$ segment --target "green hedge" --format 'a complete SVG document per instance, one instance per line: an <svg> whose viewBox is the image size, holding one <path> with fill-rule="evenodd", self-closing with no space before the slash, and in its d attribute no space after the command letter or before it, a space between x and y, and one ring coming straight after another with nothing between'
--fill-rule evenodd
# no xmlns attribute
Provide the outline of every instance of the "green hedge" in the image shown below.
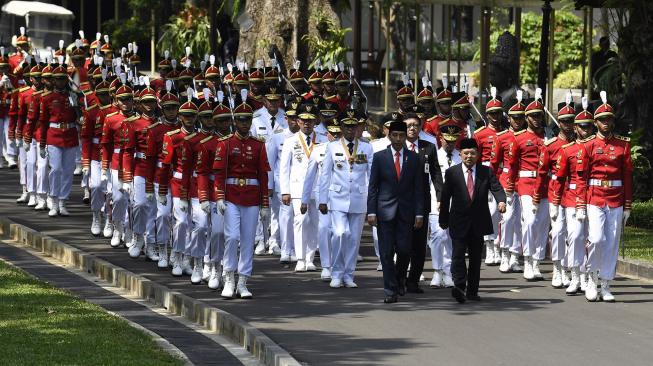
<svg viewBox="0 0 653 366"><path fill-rule="evenodd" d="M633 226L643 228L653 229L653 200L642 202L634 202L631 217L628 222L628 226Z"/></svg>

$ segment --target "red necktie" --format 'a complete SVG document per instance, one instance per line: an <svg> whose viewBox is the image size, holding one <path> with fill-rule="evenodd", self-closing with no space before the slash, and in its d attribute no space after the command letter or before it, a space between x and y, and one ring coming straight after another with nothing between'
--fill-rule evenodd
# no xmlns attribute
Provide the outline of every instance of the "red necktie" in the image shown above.
<svg viewBox="0 0 653 366"><path fill-rule="evenodd" d="M401 154L398 150L395 154L395 158L394 163L397 176L398 181L400 176L401 170L400 160Z"/></svg>
<svg viewBox="0 0 653 366"><path fill-rule="evenodd" d="M473 178L472 174L473 174L471 169L468 169L467 186L468 193L469 195L470 201L473 200L474 184Z"/></svg>
<svg viewBox="0 0 653 366"><path fill-rule="evenodd" d="M411 151L415 152L416 147L414 143L413 142L411 149Z"/></svg>

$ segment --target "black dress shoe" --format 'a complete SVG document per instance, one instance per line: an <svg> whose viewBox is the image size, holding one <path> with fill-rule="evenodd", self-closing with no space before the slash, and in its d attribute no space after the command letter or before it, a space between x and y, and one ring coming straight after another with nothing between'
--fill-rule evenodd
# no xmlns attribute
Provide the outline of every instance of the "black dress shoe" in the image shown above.
<svg viewBox="0 0 653 366"><path fill-rule="evenodd" d="M452 295L458 303L463 303L466 301L464 292L460 289L456 287L453 287L452 290Z"/></svg>
<svg viewBox="0 0 653 366"><path fill-rule="evenodd" d="M406 288L403 286L398 286L397 290L397 294L401 296L404 296L406 293Z"/></svg>
<svg viewBox="0 0 653 366"><path fill-rule="evenodd" d="M384 298L384 303L388 304L391 303L396 303L398 300L397 295L389 295Z"/></svg>
<svg viewBox="0 0 653 366"><path fill-rule="evenodd" d="M475 294L467 294L466 297L468 300L473 301L481 301L481 297L479 295Z"/></svg>
<svg viewBox="0 0 653 366"><path fill-rule="evenodd" d="M414 293L419 294L424 293L424 290L419 287L408 286L406 290L406 292L410 293Z"/></svg>

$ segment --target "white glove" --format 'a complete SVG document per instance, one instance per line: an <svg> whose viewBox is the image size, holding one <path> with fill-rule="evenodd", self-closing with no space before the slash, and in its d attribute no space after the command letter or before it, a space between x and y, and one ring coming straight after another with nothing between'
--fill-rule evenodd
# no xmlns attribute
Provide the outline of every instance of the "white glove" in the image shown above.
<svg viewBox="0 0 653 366"><path fill-rule="evenodd" d="M514 198L513 194L507 194L506 199L506 204L508 205L512 205L513 201L513 196Z"/></svg>
<svg viewBox="0 0 653 366"><path fill-rule="evenodd" d="M124 193L130 196L131 196L132 192L132 187L131 183L127 182L123 182L120 190Z"/></svg>
<svg viewBox="0 0 653 366"><path fill-rule="evenodd" d="M47 150L45 148L41 148L43 149L40 149L39 154L42 159L45 159L47 156Z"/></svg>
<svg viewBox="0 0 653 366"><path fill-rule="evenodd" d="M552 221L556 221L556 220L558 216L558 211L559 205L549 204L549 212L551 220Z"/></svg>
<svg viewBox="0 0 653 366"><path fill-rule="evenodd" d="M165 195L158 195L157 198L158 203L164 206L167 205L167 196Z"/></svg>
<svg viewBox="0 0 653 366"><path fill-rule="evenodd" d="M261 208L260 213L260 217L262 221L266 220L269 216L270 218L270 208L268 207L263 207L265 208Z"/></svg>
<svg viewBox="0 0 653 366"><path fill-rule="evenodd" d="M533 214L537 214L539 207L539 203L533 203L533 205L532 210Z"/></svg>
<svg viewBox="0 0 653 366"><path fill-rule="evenodd" d="M23 146L23 140L21 139L16 139L15 142L16 140L15 144L16 142L17 147L19 147L19 148Z"/></svg>
<svg viewBox="0 0 653 366"><path fill-rule="evenodd" d="M82 166L82 171L83 175L88 175L89 171L90 171L90 167L84 166L83 168Z"/></svg>
<svg viewBox="0 0 653 366"><path fill-rule="evenodd" d="M630 216L631 212L631 210L629 209L623 211L623 225L625 226Z"/></svg>
<svg viewBox="0 0 653 366"><path fill-rule="evenodd" d="M15 139L10 139L9 143L9 147L13 149L16 149L17 146L16 141Z"/></svg>
<svg viewBox="0 0 653 366"><path fill-rule="evenodd" d="M108 173L106 169L102 169L101 174L101 182L107 182L108 180Z"/></svg>
<svg viewBox="0 0 653 366"><path fill-rule="evenodd" d="M576 209L576 218L577 220L582 222L583 221L586 219L586 210L584 209Z"/></svg>
<svg viewBox="0 0 653 366"><path fill-rule="evenodd" d="M150 202L154 201L154 193L152 192L146 192L146 200L150 201Z"/></svg>
<svg viewBox="0 0 653 366"><path fill-rule="evenodd" d="M224 199L220 199L222 200L218 200L216 205L217 207L218 212L223 216L226 210L226 205Z"/></svg>
<svg viewBox="0 0 653 366"><path fill-rule="evenodd" d="M188 210L188 201L186 200L179 200L179 209L183 212L187 212Z"/></svg>
<svg viewBox="0 0 653 366"><path fill-rule="evenodd" d="M203 211L207 214L211 213L210 212L210 202L208 201L204 201L200 203L200 206L202 210Z"/></svg>
<svg viewBox="0 0 653 366"><path fill-rule="evenodd" d="M31 144L25 143L23 145L25 152L29 152L31 147Z"/></svg>

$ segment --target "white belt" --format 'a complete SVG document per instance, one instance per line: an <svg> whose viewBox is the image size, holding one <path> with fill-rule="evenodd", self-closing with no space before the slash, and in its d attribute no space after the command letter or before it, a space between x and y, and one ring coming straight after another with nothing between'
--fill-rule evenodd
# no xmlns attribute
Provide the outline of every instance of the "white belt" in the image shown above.
<svg viewBox="0 0 653 366"><path fill-rule="evenodd" d="M157 162L157 167L160 168L162 168L162 162L160 161Z"/></svg>
<svg viewBox="0 0 653 366"><path fill-rule="evenodd" d="M505 173L508 173L509 172L509 168L505 167L503 169L502 167L502 171Z"/></svg>
<svg viewBox="0 0 653 366"><path fill-rule="evenodd" d="M558 179L559 178L555 175L551 175L550 178L552 180L557 181Z"/></svg>
<svg viewBox="0 0 653 366"><path fill-rule="evenodd" d="M173 178L179 179L183 179L183 173L175 171L174 173L173 171Z"/></svg>
<svg viewBox="0 0 653 366"><path fill-rule="evenodd" d="M571 183L568 185L568 189L573 190L577 189L576 188L576 184L575 183Z"/></svg>
<svg viewBox="0 0 653 366"><path fill-rule="evenodd" d="M486 166L490 166L490 161L486 161L482 162L482 165Z"/></svg>
<svg viewBox="0 0 653 366"><path fill-rule="evenodd" d="M134 155L135 158L146 159L146 157L145 153L141 152L135 152Z"/></svg>
<svg viewBox="0 0 653 366"><path fill-rule="evenodd" d="M524 178L534 178L537 176L537 172L535 171L519 171L519 177Z"/></svg>
<svg viewBox="0 0 653 366"><path fill-rule="evenodd" d="M100 139L98 138L93 138L92 141L93 144L98 144L100 143Z"/></svg>
<svg viewBox="0 0 653 366"><path fill-rule="evenodd" d="M71 129L76 127L74 123L49 123L49 127L51 128L64 129Z"/></svg>
<svg viewBox="0 0 653 366"><path fill-rule="evenodd" d="M226 184L242 186L249 185L256 186L260 185L257 179L237 178L227 178L226 180Z"/></svg>
<svg viewBox="0 0 653 366"><path fill-rule="evenodd" d="M198 175L196 171L193 171L193 172L192 176L196 178L197 178ZM211 180L214 180L214 176L215 175L211 174L209 176L208 174L208 178Z"/></svg>
<svg viewBox="0 0 653 366"><path fill-rule="evenodd" d="M589 180L589 184L590 186L611 187L621 187L622 185L622 181L620 180L605 180L595 179L591 179Z"/></svg>
<svg viewBox="0 0 653 366"><path fill-rule="evenodd" d="M196 178L197 176L197 175L196 171L193 171L192 173L192 177Z"/></svg>
<svg viewBox="0 0 653 366"><path fill-rule="evenodd" d="M113 151L114 154L119 154L121 150L120 148L114 148Z"/></svg>

